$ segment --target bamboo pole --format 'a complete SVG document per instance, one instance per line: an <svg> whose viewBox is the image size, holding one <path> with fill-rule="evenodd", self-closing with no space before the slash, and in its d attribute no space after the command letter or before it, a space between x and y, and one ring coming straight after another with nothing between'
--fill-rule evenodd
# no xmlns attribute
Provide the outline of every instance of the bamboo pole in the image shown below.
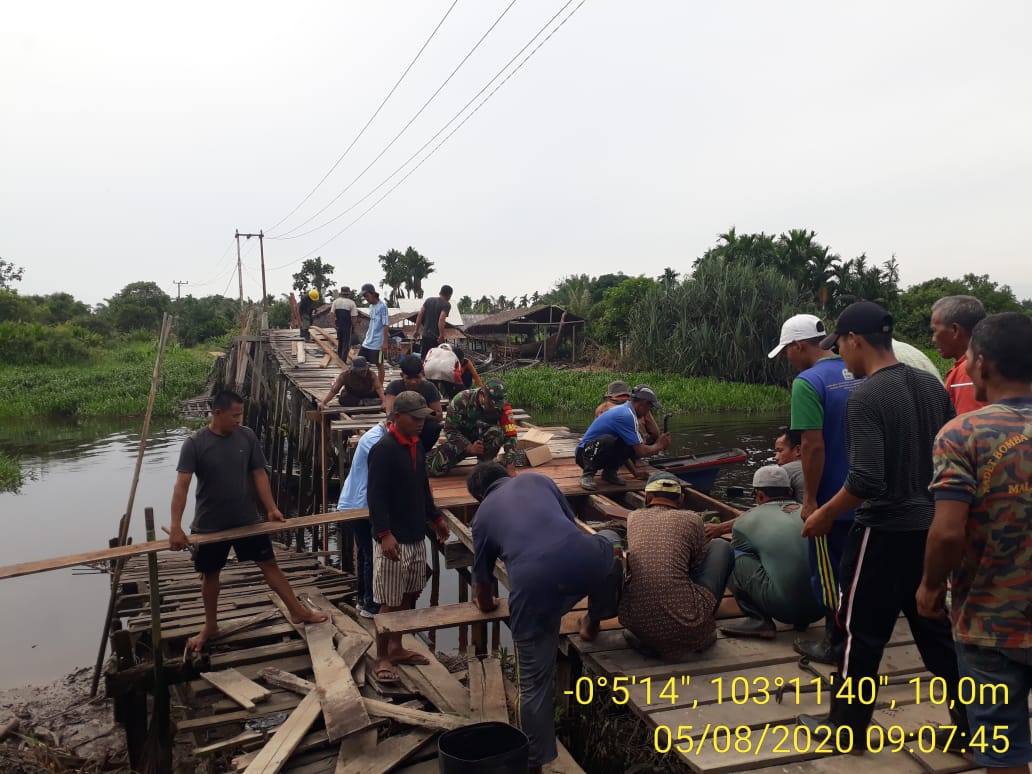
<svg viewBox="0 0 1032 774"><path fill-rule="evenodd" d="M163 317L155 363L153 370L147 409L145 414L127 506L119 525L118 545L126 545L130 522L148 436L165 349L170 332L173 318L166 313ZM124 560L119 560L115 565L112 575L111 588L96 662L92 678L90 696L95 697L97 692L105 655L110 626L114 610L121 575L124 565Z"/></svg>

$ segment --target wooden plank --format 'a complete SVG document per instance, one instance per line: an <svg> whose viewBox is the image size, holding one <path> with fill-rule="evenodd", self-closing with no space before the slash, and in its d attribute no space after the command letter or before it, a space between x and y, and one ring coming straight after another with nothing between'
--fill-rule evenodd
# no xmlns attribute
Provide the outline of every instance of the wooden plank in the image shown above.
<svg viewBox="0 0 1032 774"><path fill-rule="evenodd" d="M298 696L290 694L273 695L267 702L262 703L254 713L243 710L224 712L177 721L177 729L179 733L205 730L230 723L240 723L249 721L256 717L294 709L299 703Z"/></svg>
<svg viewBox="0 0 1032 774"><path fill-rule="evenodd" d="M374 727L352 735L341 742L333 770L334 774L339 774L350 761L375 749L377 745L378 733Z"/></svg>
<svg viewBox="0 0 1032 774"><path fill-rule="evenodd" d="M321 710L319 692L314 690L305 697L245 770L245 774L275 774L282 768L317 718Z"/></svg>
<svg viewBox="0 0 1032 774"><path fill-rule="evenodd" d="M259 673L260 678L267 683L301 695L306 695L317 688L316 684L284 670L274 667L264 667Z"/></svg>
<svg viewBox="0 0 1032 774"><path fill-rule="evenodd" d="M196 757L203 757L214 754L226 752L249 743L264 739L264 734L256 731L245 730L233 737L200 747L193 748L192 754Z"/></svg>
<svg viewBox="0 0 1032 774"><path fill-rule="evenodd" d="M407 725L411 725L434 730L452 730L469 725L472 721L466 718L444 713L434 713L408 708L382 701L366 698L362 700L367 713L372 716L388 718Z"/></svg>
<svg viewBox="0 0 1032 774"><path fill-rule="evenodd" d="M46 559L37 560L0 567L0 579L16 577L86 564L146 555L169 550L168 540L156 540L99 550L83 552ZM284 522L267 522L211 533L197 533L189 536L192 544L199 545L258 535L265 535L312 526L368 518L368 509L354 509L310 515L289 519Z"/></svg>
<svg viewBox="0 0 1032 774"><path fill-rule="evenodd" d="M437 659L434 653L417 637L407 634L402 636L402 647L421 654L430 662L425 665L403 665L400 669L407 677L411 679L422 694L439 710L465 716L469 711L468 690Z"/></svg>
<svg viewBox="0 0 1032 774"><path fill-rule="evenodd" d="M266 701L271 693L266 689L250 680L233 668L229 668L218 672L202 672L200 676L231 699L247 710L254 711L256 703Z"/></svg>
<svg viewBox="0 0 1032 774"><path fill-rule="evenodd" d="M468 661L469 673L470 715L474 722L495 722L508 723L509 719L506 701L504 683L500 661L494 657L486 657L482 659L474 658Z"/></svg>
<svg viewBox="0 0 1032 774"><path fill-rule="evenodd" d="M498 607L493 611L486 613L481 612L473 602L460 603L378 614L372 619L378 633L403 633L434 630L441 628L481 622L489 622L508 619L509 615L508 599L500 599Z"/></svg>
<svg viewBox="0 0 1032 774"><path fill-rule="evenodd" d="M370 719L361 702L360 695L349 666L341 657L334 647L333 642L334 627L329 621L305 625L306 637L311 655L315 681L322 695L322 710L329 741L335 741L368 726Z"/></svg>
<svg viewBox="0 0 1032 774"><path fill-rule="evenodd" d="M543 774L584 774L584 771L561 742L557 738L556 742L558 754L556 759L542 767Z"/></svg>
<svg viewBox="0 0 1032 774"><path fill-rule="evenodd" d="M338 633L338 641L337 650L348 666L354 669L362 662L362 655L373 645L373 638L363 627L333 604L319 590L312 590L301 596L310 601L320 611L330 616L330 620Z"/></svg>
<svg viewBox="0 0 1032 774"><path fill-rule="evenodd" d="M346 760L342 752L338 762L335 774L385 774L391 771L422 746L434 735L432 731L420 729L414 729L406 733L388 738L370 750Z"/></svg>
<svg viewBox="0 0 1032 774"><path fill-rule="evenodd" d="M471 529L449 510L443 507L435 497L435 501L442 512L451 530L466 547L473 553L474 547ZM507 589L510 588L509 578L504 564L500 559L496 561L494 575Z"/></svg>

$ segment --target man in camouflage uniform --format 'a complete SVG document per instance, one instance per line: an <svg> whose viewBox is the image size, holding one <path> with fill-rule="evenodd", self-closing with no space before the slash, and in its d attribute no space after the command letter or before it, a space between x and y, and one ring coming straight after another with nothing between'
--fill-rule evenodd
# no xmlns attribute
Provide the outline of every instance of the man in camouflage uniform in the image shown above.
<svg viewBox="0 0 1032 774"><path fill-rule="evenodd" d="M444 425L445 442L433 449L427 456L427 470L431 476L442 476L468 456L475 456L481 461L493 461L501 449L504 453L503 460L510 473L514 473L516 457L516 429L505 401L505 388L499 379L487 379L483 387L462 391L452 399L448 408Z"/></svg>

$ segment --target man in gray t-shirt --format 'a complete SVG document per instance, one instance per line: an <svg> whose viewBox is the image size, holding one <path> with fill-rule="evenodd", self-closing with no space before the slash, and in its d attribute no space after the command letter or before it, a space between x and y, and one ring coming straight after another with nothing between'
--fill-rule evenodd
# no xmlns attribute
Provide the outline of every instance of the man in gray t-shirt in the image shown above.
<svg viewBox="0 0 1032 774"><path fill-rule="evenodd" d="M265 467L266 463L254 432L242 425L244 410L242 397L232 392L222 391L212 401L212 416L209 424L188 438L181 451L172 501L169 541L171 550L182 550L190 542L182 528L182 520L192 477L197 476L195 517L191 525L192 533L209 533L256 524L262 521L255 504L255 495L271 521L285 521L273 498ZM286 604L294 623L315 623L326 620L326 616L311 611L299 602L275 559L269 535L254 535L196 546L194 561L195 570L203 575L202 594L205 611L205 623L199 634L187 641L189 649L200 652L208 640L218 634L217 615L220 571L226 564L231 547L239 561L253 560L262 572L268 584Z"/></svg>
<svg viewBox="0 0 1032 774"><path fill-rule="evenodd" d="M444 341L445 335L446 319L451 309L450 299L453 293L452 287L448 285L443 285L438 297L427 299L420 309L416 319L416 336L421 338L421 355L424 360L429 350L437 346Z"/></svg>

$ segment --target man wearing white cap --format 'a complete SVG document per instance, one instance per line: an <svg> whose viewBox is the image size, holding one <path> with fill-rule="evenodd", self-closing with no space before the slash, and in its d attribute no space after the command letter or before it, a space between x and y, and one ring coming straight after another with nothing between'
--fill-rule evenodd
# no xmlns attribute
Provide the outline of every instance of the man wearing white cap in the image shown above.
<svg viewBox="0 0 1032 774"><path fill-rule="evenodd" d="M820 348L820 343L828 333L821 319L810 314L797 314L783 324L779 343L768 355L776 358L783 350L790 364L800 372L792 384L790 430L801 432L804 493L800 516L804 520L839 491L849 471L847 451L845 414L848 396L862 381L851 374L840 357ZM844 632L837 625L835 615L838 603L838 569L854 514L851 510L840 517L826 536L815 537L808 542L812 589L826 609L825 638L820 642L798 639L794 648L807 658L824 663L837 663L838 653L844 640Z"/></svg>

